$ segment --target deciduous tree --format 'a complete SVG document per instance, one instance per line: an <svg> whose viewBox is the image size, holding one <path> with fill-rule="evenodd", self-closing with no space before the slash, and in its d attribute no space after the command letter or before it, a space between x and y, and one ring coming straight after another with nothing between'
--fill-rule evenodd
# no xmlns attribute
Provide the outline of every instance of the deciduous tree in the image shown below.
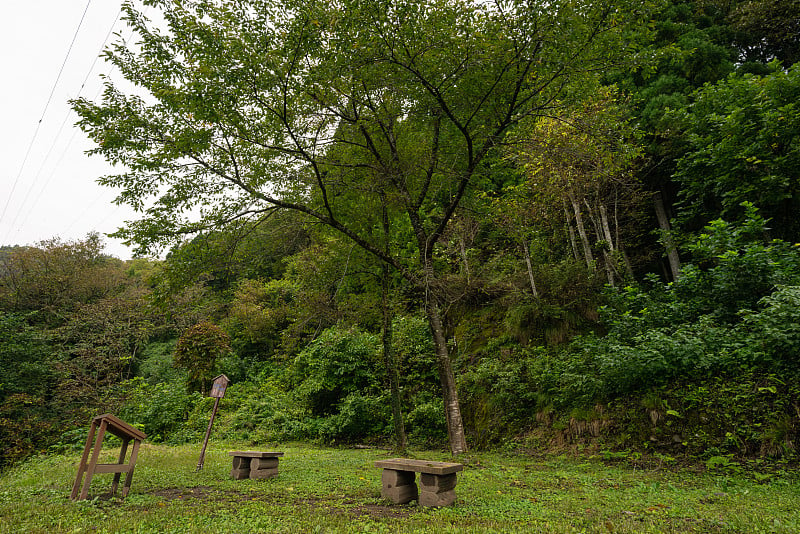
<svg viewBox="0 0 800 534"><path fill-rule="evenodd" d="M184 368L188 373L188 386L190 390L198 391L205 394L213 376L217 358L230 351L230 338L221 328L209 322L203 322L195 325L188 329L179 339L175 349L174 358L174 366Z"/></svg>
<svg viewBox="0 0 800 534"><path fill-rule="evenodd" d="M632 172L636 158L641 154L636 131L626 117L626 106L618 101L611 90L606 89L580 105L555 117L541 118L520 128L512 135L517 144L511 153L526 175L525 187L531 191L528 202L519 202L519 195L511 189L500 213L512 218L507 225L514 234L524 233L526 224L519 215L526 210L533 215L529 221L565 216L570 235L579 237L580 247L573 243L573 250L583 251L578 261L584 260L589 270L593 269L596 261L604 266L610 284L632 275L622 240L624 226L620 223L629 218L641 201L641 193Z"/></svg>
<svg viewBox="0 0 800 534"><path fill-rule="evenodd" d="M106 55L140 93L129 94L109 83L100 104L81 99L73 103L83 127L98 145L93 151L129 169L100 182L121 189L117 202L130 204L143 214L117 233L149 250L174 238L280 208L295 210L336 230L396 270L420 292L435 342L453 453L467 448L441 312L433 253L461 201L476 185L483 159L497 146L507 129L524 116L550 108L558 94L571 82L607 66L631 42L622 38L632 10L642 9L641 2L609 1L529 3L514 0L489 3L460 0L324 0L298 1L150 0L145 3L160 10L166 25L157 29L132 3L125 4L126 17L137 37L135 47L120 41ZM386 207L393 228L389 236L406 235L411 240L386 244L384 232L372 232ZM357 194L359 210L352 209Z"/></svg>

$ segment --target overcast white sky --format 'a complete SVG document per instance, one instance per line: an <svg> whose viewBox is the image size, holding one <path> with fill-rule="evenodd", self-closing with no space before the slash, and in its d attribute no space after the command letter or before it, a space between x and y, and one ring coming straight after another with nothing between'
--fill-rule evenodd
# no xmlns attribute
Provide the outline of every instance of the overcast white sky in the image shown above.
<svg viewBox="0 0 800 534"><path fill-rule="evenodd" d="M78 96L97 99L101 86L100 74L115 74L102 59L95 61L105 42L110 29L129 36L123 21L119 20L121 0L0 0L0 104L3 112L0 133L0 245L31 245L57 236L66 241L81 239L93 230L103 234L115 231L126 219L136 218L130 208L113 205L115 191L96 184L96 178L113 171L101 157L84 155L91 143L74 124L78 118L70 109L67 101ZM132 253L118 241L105 237L107 253L126 260Z"/></svg>

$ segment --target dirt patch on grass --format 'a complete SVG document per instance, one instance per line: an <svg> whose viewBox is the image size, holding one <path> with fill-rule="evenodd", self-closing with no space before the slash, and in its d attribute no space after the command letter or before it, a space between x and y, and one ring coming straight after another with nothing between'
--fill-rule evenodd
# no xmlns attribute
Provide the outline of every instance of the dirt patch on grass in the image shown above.
<svg viewBox="0 0 800 534"><path fill-rule="evenodd" d="M391 506L387 505L367 505L357 506L351 509L350 514L359 517L369 517L373 519L388 518L407 518L415 508L407 506L395 505Z"/></svg>
<svg viewBox="0 0 800 534"><path fill-rule="evenodd" d="M252 498L250 495L236 491L223 491L207 486L197 486L189 488L170 488L162 489L151 492L151 494L162 498L169 501L174 500L189 500L193 499L205 501L218 501L225 502L247 500Z"/></svg>
<svg viewBox="0 0 800 534"><path fill-rule="evenodd" d="M333 513L346 514L355 517L368 517L374 519L388 518L393 519L399 519L406 518L416 510L416 506L402 505L363 504L351 499L337 504L325 499L309 497L298 498L291 503L283 503L314 508L325 508ZM168 501L179 501L188 503L201 502L231 503L256 500L269 501L274 499L269 496L243 493L236 491L226 491L207 486L198 486L189 488L181 487L159 489L149 493Z"/></svg>

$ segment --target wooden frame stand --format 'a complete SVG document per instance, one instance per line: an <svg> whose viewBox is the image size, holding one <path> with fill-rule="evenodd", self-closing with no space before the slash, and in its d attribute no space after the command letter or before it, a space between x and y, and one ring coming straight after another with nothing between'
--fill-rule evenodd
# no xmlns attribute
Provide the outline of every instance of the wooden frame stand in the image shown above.
<svg viewBox="0 0 800 534"><path fill-rule="evenodd" d="M77 476L72 488L71 499L76 500L80 491L80 500L87 498L92 478L95 473L114 473L111 494L115 495L122 473L127 473L123 487L122 498L126 497L130 489L134 469L140 443L146 438L146 434L122 421L111 414L104 414L96 417L92 420L84 451L79 466ZM106 431L122 439L122 445L117 463L109 464L98 464L101 448ZM134 441L129 461L125 463L129 441ZM81 486L84 473L86 473L86 477ZM92 456L89 461L90 451Z"/></svg>

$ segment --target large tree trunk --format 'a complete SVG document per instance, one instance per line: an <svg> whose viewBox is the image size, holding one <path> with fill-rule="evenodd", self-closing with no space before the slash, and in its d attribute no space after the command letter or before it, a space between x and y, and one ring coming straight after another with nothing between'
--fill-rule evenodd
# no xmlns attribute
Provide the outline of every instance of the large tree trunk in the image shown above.
<svg viewBox="0 0 800 534"><path fill-rule="evenodd" d="M664 244L666 248L670 268L673 280L677 280L680 275L680 261L677 250L671 236L671 227L669 222L661 193L658 192L654 194L654 205L660 229L664 232L665 239Z"/></svg>
<svg viewBox="0 0 800 534"><path fill-rule="evenodd" d="M433 335L442 388L450 447L453 454L459 454L467 452L467 446L456 385L442 324L437 305L430 300L426 306L431 330Z"/></svg>
<svg viewBox="0 0 800 534"><path fill-rule="evenodd" d="M427 281L425 285L425 309L434 342L443 397L449 441L452 454L461 454L467 452L467 445L454 373L452 367L438 303L435 296L432 292L430 283L433 277L433 269L429 258L424 258Z"/></svg>

